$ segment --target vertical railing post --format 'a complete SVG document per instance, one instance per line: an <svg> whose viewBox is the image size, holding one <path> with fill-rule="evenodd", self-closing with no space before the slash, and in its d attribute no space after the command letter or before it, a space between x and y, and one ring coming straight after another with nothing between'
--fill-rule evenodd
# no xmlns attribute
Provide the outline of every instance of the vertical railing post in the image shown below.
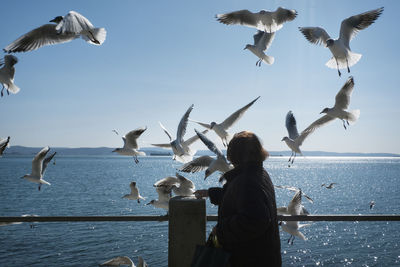
<svg viewBox="0 0 400 267"><path fill-rule="evenodd" d="M206 208L204 199L184 198L174 197L169 202L169 232L168 255L168 267L189 267L197 244L204 244L206 237Z"/></svg>

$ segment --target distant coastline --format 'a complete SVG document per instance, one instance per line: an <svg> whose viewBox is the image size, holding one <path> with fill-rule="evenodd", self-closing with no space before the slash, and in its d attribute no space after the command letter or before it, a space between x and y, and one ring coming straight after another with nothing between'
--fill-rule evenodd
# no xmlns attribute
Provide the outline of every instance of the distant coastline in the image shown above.
<svg viewBox="0 0 400 267"><path fill-rule="evenodd" d="M104 147L88 148L75 148L55 147L51 147L52 151L57 151L58 155L73 155L80 156L78 155L99 156L108 156L113 155L118 156L111 152L115 149L113 148ZM390 153L358 153L354 152L344 153L335 152L319 151L303 151L303 155L307 157L307 156L340 157L340 156L345 157L400 157L400 154ZM37 153L42 148L36 147L12 146L5 150L4 155L33 155ZM166 149L149 147L144 147L139 150L146 152L146 155L153 156L171 156L172 152ZM270 155L274 157L285 157L291 155L291 151L269 151ZM213 156L213 153L208 150L200 150L196 152L196 156L208 155Z"/></svg>

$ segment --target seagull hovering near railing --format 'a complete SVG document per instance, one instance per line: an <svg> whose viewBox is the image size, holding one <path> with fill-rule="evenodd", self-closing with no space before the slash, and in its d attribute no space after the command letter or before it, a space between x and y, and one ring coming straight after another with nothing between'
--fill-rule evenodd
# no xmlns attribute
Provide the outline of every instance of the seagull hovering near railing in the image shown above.
<svg viewBox="0 0 400 267"><path fill-rule="evenodd" d="M333 56L326 64L327 67L332 68L336 68L340 77L341 73L339 69L343 69L347 67L348 72L350 72L350 67L357 63L363 55L352 52L349 45L351 40L354 38L359 31L364 29L371 25L383 12L383 7L380 8L352 16L342 21L341 25L339 39L333 40L323 28L317 27L299 27L299 29L308 41L314 44L323 44L330 49Z"/></svg>
<svg viewBox="0 0 400 267"><path fill-rule="evenodd" d="M137 200L138 203L140 203L140 200L145 200L145 198L140 195L138 187L136 186L136 182L132 181L134 182L131 182L129 186L130 186L131 191L130 194L127 194L122 197L128 199L133 200Z"/></svg>
<svg viewBox="0 0 400 267"><path fill-rule="evenodd" d="M139 161L137 157L138 156L144 156L147 154L146 153L142 151L138 151L139 147L137 141L137 140L143 133L147 128L148 127L143 127L136 129L129 132L124 136L122 138L124 142L124 146L121 148L117 148L111 152L115 152L121 155L128 156L133 156L135 163L138 163Z"/></svg>

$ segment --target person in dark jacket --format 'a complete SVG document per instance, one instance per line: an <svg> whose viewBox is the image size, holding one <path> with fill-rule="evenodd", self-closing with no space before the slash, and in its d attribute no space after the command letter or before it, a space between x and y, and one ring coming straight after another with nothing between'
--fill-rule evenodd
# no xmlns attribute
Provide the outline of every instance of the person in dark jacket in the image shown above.
<svg viewBox="0 0 400 267"><path fill-rule="evenodd" d="M263 162L268 156L268 152L264 150L257 136L253 132L244 131L234 135L227 148L227 158L235 167L220 178L226 181L222 188L216 187L205 190L199 190L195 192L196 198L209 197L211 202L218 206L218 222L213 231L216 235L219 244L231 254L229 265L233 267L282 266L281 259L280 243L274 187L268 174L263 167Z"/></svg>

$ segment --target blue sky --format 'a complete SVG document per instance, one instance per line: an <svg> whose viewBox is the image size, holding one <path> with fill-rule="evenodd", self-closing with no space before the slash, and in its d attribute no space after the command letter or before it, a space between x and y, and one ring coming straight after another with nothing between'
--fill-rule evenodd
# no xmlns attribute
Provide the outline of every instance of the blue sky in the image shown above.
<svg viewBox="0 0 400 267"><path fill-rule="evenodd" d="M351 42L352 51L363 54L362 59L350 69L356 83L349 109L361 109L361 116L357 123L344 130L341 122L337 120L314 132L302 146L302 150L321 150L339 152L383 152L400 153L399 130L399 90L400 74L398 69L400 32L396 29L400 1L350 1L344 0L328 1L181 1L56 1L10 1L3 3L0 30L2 35L0 47L4 47L21 35L59 15L65 15L70 9L85 15L95 26L107 28L107 38L102 46L96 47L78 39L69 43L43 47L35 51L16 55L19 59L16 69L15 82L22 90L17 94L3 97L0 101L1 122L0 137L12 136L11 145L79 147L120 147L123 141L110 130L116 129L121 133L146 125L148 129L141 138L141 146L168 141L158 124L160 120L174 136L180 118L190 105L195 104L190 118L207 122L215 121L220 122L233 112L257 97L262 96L230 131L252 130L261 138L267 150L288 150L281 138L287 134L284 122L287 111L293 110L300 131L321 116L319 112L325 107L333 107L335 95L349 76L345 70L340 78L335 71L324 66L331 56L329 49L310 44L298 30L298 26L322 26L334 39L338 36L341 21L350 16L383 6L385 10L377 22L359 33ZM298 10L298 17L280 30L267 53L276 58L273 65L255 66L257 58L243 47L252 42L255 29L237 25L229 26L217 22L214 14L246 9L255 12L261 9L274 10L279 6ZM187 132L187 138L195 133L192 129L201 127L190 123ZM195 148L205 149L199 142ZM212 132L208 137L218 140Z"/></svg>

